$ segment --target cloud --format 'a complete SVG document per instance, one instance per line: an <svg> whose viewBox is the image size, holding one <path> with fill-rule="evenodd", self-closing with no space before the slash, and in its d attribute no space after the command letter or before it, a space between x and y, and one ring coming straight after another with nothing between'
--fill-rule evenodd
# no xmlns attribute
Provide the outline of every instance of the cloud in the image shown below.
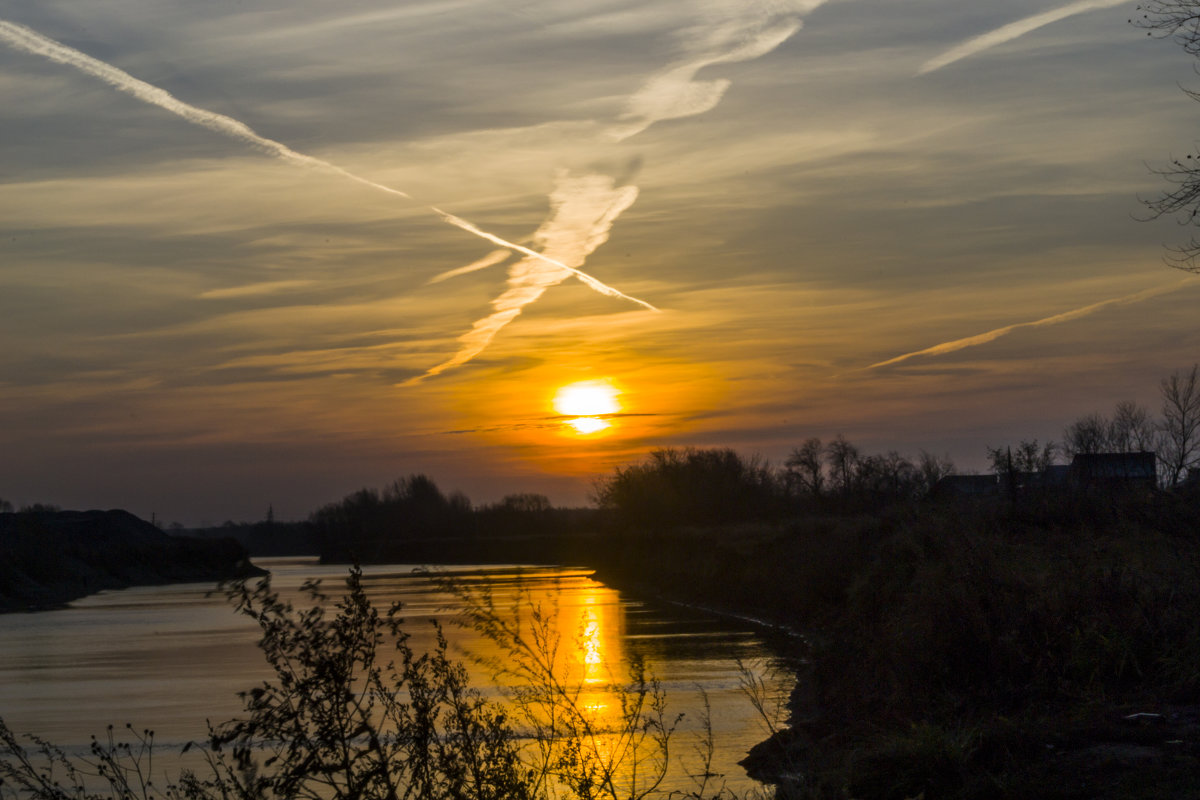
<svg viewBox="0 0 1200 800"><path fill-rule="evenodd" d="M220 289L207 290L198 296L202 299L226 299L230 298L271 294L305 287L315 284L313 280L283 280L258 283Z"/></svg>
<svg viewBox="0 0 1200 800"><path fill-rule="evenodd" d="M915 357L940 355L991 342L1021 328L1045 327L1079 319L1111 306L1129 305L1174 292L1186 286L1194 283L1194 279L1188 279L1178 283L1163 287L1157 287L1133 294L1103 301L1038 320L1014 324L976 335L943 343L917 351L908 353L865 367L858 371L870 370L892 365Z"/></svg>
<svg viewBox="0 0 1200 800"><path fill-rule="evenodd" d="M534 244L565 264L582 264L590 254L608 239L611 228L617 217L635 201L638 191L634 185L616 186L612 177L598 174L575 176L562 171L550 196L551 214L533 235ZM570 273L538 259L524 258L509 268L508 288L492 302L493 312L475 323L470 331L460 337L460 350L448 360L430 369L423 375L408 382L414 383L466 363L485 350L497 333L547 290L570 277Z"/></svg>
<svg viewBox="0 0 1200 800"><path fill-rule="evenodd" d="M573 276L605 296L628 300L654 312L655 306L623 293L580 270L589 255L606 240L616 219L637 198L637 188L620 179L591 172L580 175L561 172L550 199L551 213L533 237L533 248L507 241L437 206L426 206L444 222L503 248L460 268L441 273L427 282L435 283L505 262L513 251L524 256L510 266L506 290L492 302L492 311L460 338L460 348L451 358L427 371L423 378L469 362L490 344L498 332L551 287ZM697 80L698 73L708 66L754 60L771 53L801 28L801 15L822 5L825 0L750 0L742 3L700 2L701 20L679 32L682 56L648 79L628 100L619 121L607 127L607 141L626 139L660 121L703 114L718 105L730 85L729 79ZM395 196L411 200L411 194L366 178L263 136L236 119L185 103L162 89L23 26L0 20L0 41L99 78L119 90L201 126L230 137L283 161L333 174ZM206 298L227 298L287 290L287 285L256 285L207 291Z"/></svg>
<svg viewBox="0 0 1200 800"><path fill-rule="evenodd" d="M966 58L1007 42L1052 23L1081 13L1129 4L1127 0L1079 0L1061 7L1030 16L975 37L924 63L917 72L918 75L924 75Z"/></svg>
<svg viewBox="0 0 1200 800"><path fill-rule="evenodd" d="M112 65L94 58L23 26L0 19L0 39L17 49L72 67L99 79L139 100L164 109L187 121L246 143L271 156L293 164L335 174L355 182L400 198L413 199L408 193L365 178L327 161L295 151L280 142L262 136L243 123L231 117L194 106L182 101L160 88L136 78ZM566 271L600 293L637 303L651 310L656 310L649 303L626 295L576 268L558 262L540 253L487 232L467 221L435 206L427 207L445 222L483 239L535 259L540 259Z"/></svg>
<svg viewBox="0 0 1200 800"><path fill-rule="evenodd" d="M734 17L718 24L693 28L683 33L687 56L651 78L629 98L619 123L609 128L609 135L618 141L634 136L658 122L703 114L717 106L730 85L728 79L696 80L696 76L703 68L717 64L749 61L767 55L794 35L801 27L800 12L810 11L821 5L824 0L810 0L802 3L784 5L788 12L780 14L775 5L767 7L760 4L737 4Z"/></svg>
<svg viewBox="0 0 1200 800"><path fill-rule="evenodd" d="M451 278L481 270L500 263L508 259L510 255L510 251L503 249L491 251L485 256L465 266L443 272L430 279L426 284L436 284Z"/></svg>
<svg viewBox="0 0 1200 800"><path fill-rule="evenodd" d="M688 56L649 79L627 102L619 123L608 127L608 137L620 141L635 135L657 122L702 114L717 106L731 82L727 80L695 81L696 74L706 66L754 60L773 51L802 27L797 15L820 6L825 0L802 0L788 3L739 3L727 8L714 4L710 9L727 17L689 28L681 34ZM575 177L563 171L551 196L552 214L533 237L536 245L569 268L582 265L588 256L607 239L616 218L636 200L637 188L596 173ZM482 352L500 331L549 288L565 279L564 272L526 257L510 268L507 290L492 302L493 313L477 322L461 339L456 355L406 383L415 383L466 363ZM478 262L435 276L432 283L499 263L491 254Z"/></svg>

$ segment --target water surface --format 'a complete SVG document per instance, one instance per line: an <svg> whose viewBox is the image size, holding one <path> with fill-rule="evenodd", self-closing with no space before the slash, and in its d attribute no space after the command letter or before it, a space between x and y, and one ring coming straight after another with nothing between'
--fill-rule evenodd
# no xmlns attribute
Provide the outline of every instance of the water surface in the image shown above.
<svg viewBox="0 0 1200 800"><path fill-rule="evenodd" d="M84 751L92 734L101 735L109 724L153 730L164 752L205 735L206 719L217 723L238 715L242 706L236 694L271 676L257 648L258 630L254 622L234 613L225 596L210 585L182 584L99 593L59 610L0 616L0 713L14 731L35 733L74 752ZM763 723L743 692L743 665L764 676L779 694L790 688L790 678L772 668L772 654L748 624L676 607L635 601L591 578L588 570L539 567L457 567L449 568L468 593L487 591L501 614L520 614L527 626L534 605L551 620L559 642L559 663L595 713L618 713L606 688L614 679L624 679L630 658L643 658L667 695L669 716L684 714L672 751L684 761L674 767L673 787L684 789L700 761L695 749L707 698L716 746L714 769L736 791L756 786L735 763L765 735ZM487 658L503 656L494 644L473 631L454 624L465 602L407 564L365 567L363 581L371 597L383 606L400 600L414 649L422 651L434 645L434 620L442 625L456 653ZM273 585L287 596L296 596L303 581L319 577L328 594L336 594L346 574L344 566L320 565L313 559L264 559L257 562L271 571ZM489 670L468 659L473 682L497 697Z"/></svg>

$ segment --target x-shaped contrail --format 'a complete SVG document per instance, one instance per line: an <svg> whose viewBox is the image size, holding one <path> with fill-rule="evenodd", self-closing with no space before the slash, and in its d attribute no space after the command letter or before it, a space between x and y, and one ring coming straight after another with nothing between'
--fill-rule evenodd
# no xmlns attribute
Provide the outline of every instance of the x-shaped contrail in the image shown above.
<svg viewBox="0 0 1200 800"><path fill-rule="evenodd" d="M15 48L69 66L97 78L142 101L162 108L187 121L244 142L276 158L302 166L332 173L377 190L409 200L414 199L407 193L355 174L328 161L293 150L283 143L264 137L245 124L231 117L186 103L163 89L136 78L126 72L19 24L0 19L0 39ZM426 207L447 223L485 240L564 270L602 294L631 301L651 310L658 310L652 305L640 299L627 295L576 268L490 233L459 217L435 206Z"/></svg>

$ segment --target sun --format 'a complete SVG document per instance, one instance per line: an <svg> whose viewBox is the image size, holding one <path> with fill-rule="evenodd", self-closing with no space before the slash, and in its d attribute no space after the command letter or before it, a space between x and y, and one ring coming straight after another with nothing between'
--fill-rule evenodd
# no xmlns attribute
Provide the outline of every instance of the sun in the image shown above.
<svg viewBox="0 0 1200 800"><path fill-rule="evenodd" d="M558 389L553 400L553 407L558 414L565 418L564 423L580 435L593 434L611 427L611 422L606 418L622 410L617 398L621 392L606 380L589 380L563 386Z"/></svg>

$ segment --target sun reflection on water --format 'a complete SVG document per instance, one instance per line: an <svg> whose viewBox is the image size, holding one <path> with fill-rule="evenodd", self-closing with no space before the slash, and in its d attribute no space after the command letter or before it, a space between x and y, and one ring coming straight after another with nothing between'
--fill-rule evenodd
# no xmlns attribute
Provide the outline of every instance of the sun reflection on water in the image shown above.
<svg viewBox="0 0 1200 800"><path fill-rule="evenodd" d="M608 420L596 417L578 417L566 421L565 424L571 428L579 435L589 435L610 428L612 424Z"/></svg>

